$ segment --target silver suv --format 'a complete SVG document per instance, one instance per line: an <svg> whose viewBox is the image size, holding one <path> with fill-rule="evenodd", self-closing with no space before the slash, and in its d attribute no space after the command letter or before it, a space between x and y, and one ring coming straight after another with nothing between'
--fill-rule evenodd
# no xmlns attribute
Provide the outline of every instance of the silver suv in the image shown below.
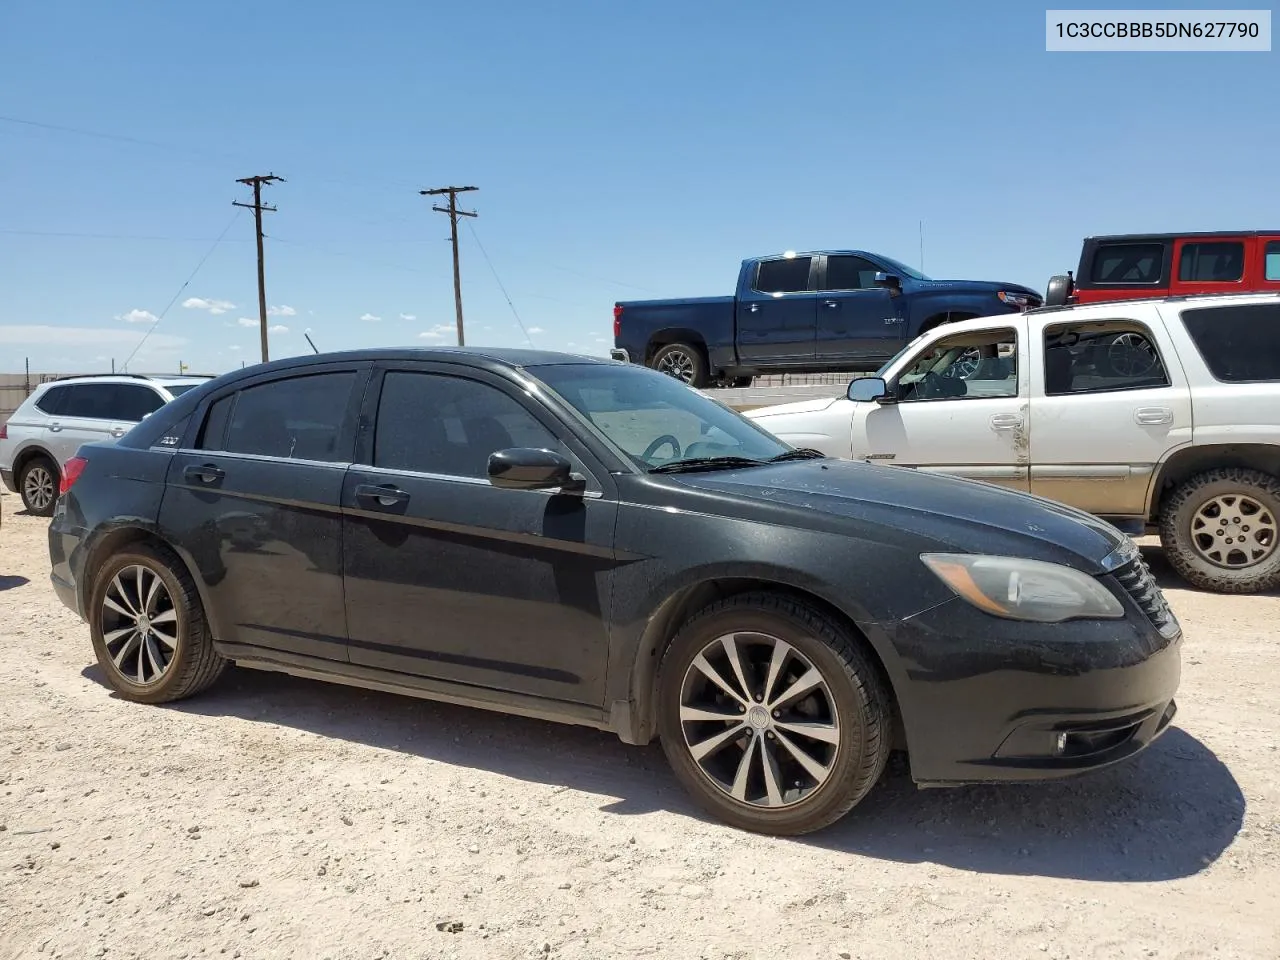
<svg viewBox="0 0 1280 960"><path fill-rule="evenodd" d="M167 376L135 374L115 374L68 377L40 384L0 428L0 480L11 491L19 493L28 512L50 517L57 497L64 466L85 443L118 440L137 423L180 394L210 380L207 376Z"/></svg>

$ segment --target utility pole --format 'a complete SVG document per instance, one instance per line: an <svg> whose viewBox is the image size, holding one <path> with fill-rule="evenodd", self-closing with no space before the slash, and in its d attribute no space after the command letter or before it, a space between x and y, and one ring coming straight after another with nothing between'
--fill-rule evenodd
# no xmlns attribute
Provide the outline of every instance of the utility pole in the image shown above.
<svg viewBox="0 0 1280 960"><path fill-rule="evenodd" d="M261 201L261 185L276 182L283 182L283 178L270 174L265 176L261 175L238 179L236 182L252 186L254 195L254 202L250 204L233 201L233 205L254 210L256 227L258 284L260 315L260 335L262 362L268 362L267 310L265 288L264 255L262 221L262 211L275 212L276 208L272 206L264 206Z"/></svg>
<svg viewBox="0 0 1280 960"><path fill-rule="evenodd" d="M421 196L449 195L449 207L433 206L434 211L448 214L451 222L451 237L458 346L465 346L460 280L458 233L458 216L477 217L478 213L460 210L457 206L457 193L477 191L475 186L452 186L420 191Z"/></svg>

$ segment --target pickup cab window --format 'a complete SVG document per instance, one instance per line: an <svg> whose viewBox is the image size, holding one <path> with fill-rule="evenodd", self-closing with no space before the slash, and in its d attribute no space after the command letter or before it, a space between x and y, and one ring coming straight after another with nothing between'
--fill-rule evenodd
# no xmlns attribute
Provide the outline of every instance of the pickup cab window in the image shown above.
<svg viewBox="0 0 1280 960"><path fill-rule="evenodd" d="M793 257L760 261L758 266L755 287L758 292L770 294L805 292L809 291L809 280L812 257Z"/></svg>
<svg viewBox="0 0 1280 960"><path fill-rule="evenodd" d="M943 338L924 350L898 379L898 402L950 399L1017 397L1018 391L1016 332L1010 328L962 334Z"/></svg>
<svg viewBox="0 0 1280 960"><path fill-rule="evenodd" d="M1052 325L1045 330L1045 395L1052 396L1164 387L1170 383L1165 367L1150 331L1142 324L1127 320Z"/></svg>

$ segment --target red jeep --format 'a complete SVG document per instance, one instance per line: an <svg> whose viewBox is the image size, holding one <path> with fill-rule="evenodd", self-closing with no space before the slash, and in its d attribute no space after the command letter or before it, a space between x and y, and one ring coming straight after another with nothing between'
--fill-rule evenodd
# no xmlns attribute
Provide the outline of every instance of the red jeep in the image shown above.
<svg viewBox="0 0 1280 960"><path fill-rule="evenodd" d="M1104 301L1155 298L1185 295L1280 291L1280 231L1245 231L1230 232L1118 235L1085 238L1077 273L1051 277L1046 294L1045 306Z"/></svg>

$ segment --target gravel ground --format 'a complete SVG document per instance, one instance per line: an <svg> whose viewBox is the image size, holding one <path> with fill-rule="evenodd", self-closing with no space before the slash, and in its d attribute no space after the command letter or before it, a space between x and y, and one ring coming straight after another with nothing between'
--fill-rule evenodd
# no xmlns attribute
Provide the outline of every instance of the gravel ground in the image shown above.
<svg viewBox="0 0 1280 960"><path fill-rule="evenodd" d="M917 791L901 771L892 771L860 808L827 832L797 842L743 834L700 817L667 771L659 748L629 748L606 734L238 669L203 697L167 708L132 705L110 695L93 660L86 628L57 602L47 583L46 521L21 514L17 496L0 499L0 957L489 958L523 957L805 958L1280 958L1280 640L1280 598L1207 596L1181 589L1153 549L1150 556L1188 633L1176 727L1147 752L1124 766L1061 785Z"/></svg>

